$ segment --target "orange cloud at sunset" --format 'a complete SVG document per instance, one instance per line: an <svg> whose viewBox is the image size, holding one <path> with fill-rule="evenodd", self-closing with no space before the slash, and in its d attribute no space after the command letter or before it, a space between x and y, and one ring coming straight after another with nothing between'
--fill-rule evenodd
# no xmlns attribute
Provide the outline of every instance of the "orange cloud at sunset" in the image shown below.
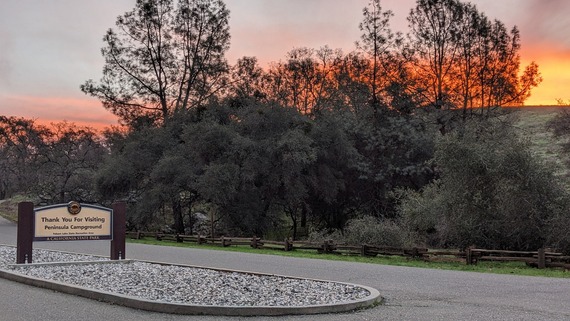
<svg viewBox="0 0 570 321"><path fill-rule="evenodd" d="M87 126L99 130L117 124L117 118L112 114L103 108L101 104L98 100L87 98L82 99L78 98L62 97L7 96L3 99L10 107L9 111L0 109L0 115L23 117L36 120L38 123L46 125L53 123L64 121L64 120L80 126Z"/></svg>
<svg viewBox="0 0 570 321"><path fill-rule="evenodd" d="M90 79L99 79L104 61L100 54L102 43L101 38L107 29L113 27L117 16L133 8L135 0L100 0L96 1L0 1L0 115L10 115L35 119L40 123L58 122L64 120L100 129L117 123L117 118L102 107L100 102L80 92L79 85ZM358 26L362 19L362 9L369 4L370 0L224 0L231 12L230 19L231 46L226 55L231 65L244 56L255 56L263 67L268 67L270 63L285 59L287 53L295 48L306 47L316 49L326 45L333 49L341 48L346 54L356 48L354 42L359 40L361 33ZM491 19L499 19L508 27L518 26L521 32L521 55L523 68L532 61L537 62L544 81L532 90L532 96L526 101L525 105L556 105L556 99L570 100L570 0L469 0ZM406 33L408 29L407 15L417 0L381 0L383 9L395 12L390 24L393 31ZM32 2L34 10L29 10Z"/></svg>
<svg viewBox="0 0 570 321"><path fill-rule="evenodd" d="M557 105L556 99L562 99L566 101L570 100L570 52L552 50L550 47L542 49L541 47L537 46L522 53L522 58L521 67L523 68L531 62L529 61L534 61L539 65L539 69L542 76L543 80L538 87L533 89L531 97L524 104L528 106L537 105Z"/></svg>
<svg viewBox="0 0 570 321"><path fill-rule="evenodd" d="M540 63L540 70L543 77L543 82L536 88L532 90L532 95L525 103L525 105L557 105L556 99L562 99L566 101L570 99L570 79L566 76L570 74L570 60L557 61L555 60L550 60Z"/></svg>
<svg viewBox="0 0 570 321"><path fill-rule="evenodd" d="M535 61L539 66L543 81L539 86L532 91L532 96L526 101L526 105L557 105L556 99L562 99L566 101L570 99L570 39L567 34L570 29L570 14L569 16L570 1L564 0L527 0L521 2L521 12L517 15L512 15L510 23L518 25L521 31L521 40L522 44L521 55L524 67L531 61Z"/></svg>

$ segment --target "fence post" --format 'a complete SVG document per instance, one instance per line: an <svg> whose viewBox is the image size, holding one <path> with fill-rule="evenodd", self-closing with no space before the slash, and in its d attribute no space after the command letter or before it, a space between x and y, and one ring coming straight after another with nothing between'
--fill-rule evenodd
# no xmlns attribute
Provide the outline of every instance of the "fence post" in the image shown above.
<svg viewBox="0 0 570 321"><path fill-rule="evenodd" d="M334 253L332 252L336 249L335 248L333 240L326 240L322 245L322 251L325 253Z"/></svg>
<svg viewBox="0 0 570 321"><path fill-rule="evenodd" d="M328 240L325 240L322 245L322 249L323 253L330 253L331 251L330 242L332 241Z"/></svg>
<svg viewBox="0 0 570 321"><path fill-rule="evenodd" d="M544 248L540 248L539 250L538 248L538 255L537 257L538 261L537 265L539 269L542 269L546 268L546 259L545 252L546 252Z"/></svg>
<svg viewBox="0 0 570 321"><path fill-rule="evenodd" d="M285 251L291 251L293 246L293 245L290 240L289 238L285 238L284 245L285 247Z"/></svg>
<svg viewBox="0 0 570 321"><path fill-rule="evenodd" d="M413 247L412 250L412 258L416 259L417 258L419 257L419 251L417 247Z"/></svg>
<svg viewBox="0 0 570 321"><path fill-rule="evenodd" d="M472 253L471 249L472 249L471 247L467 247L465 251L466 257L466 263L467 265L471 265L473 263L472 260Z"/></svg>
<svg viewBox="0 0 570 321"><path fill-rule="evenodd" d="M328 240L327 245L327 252L332 253L333 251L333 240Z"/></svg>

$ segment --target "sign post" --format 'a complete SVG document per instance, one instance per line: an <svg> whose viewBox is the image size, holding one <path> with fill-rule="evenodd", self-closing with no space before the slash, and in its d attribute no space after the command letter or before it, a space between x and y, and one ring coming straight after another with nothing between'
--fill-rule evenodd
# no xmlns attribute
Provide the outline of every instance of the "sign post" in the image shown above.
<svg viewBox="0 0 570 321"><path fill-rule="evenodd" d="M116 260L125 259L126 228L126 204L123 202L113 204L113 238L111 241L111 247L110 260Z"/></svg>
<svg viewBox="0 0 570 321"><path fill-rule="evenodd" d="M33 222L34 216L33 207L33 203L29 202L22 202L18 204L18 216L17 239L17 255L16 262L17 264L30 263L32 262L32 254L33 232Z"/></svg>
<svg viewBox="0 0 570 321"><path fill-rule="evenodd" d="M125 221L126 203L117 203L113 205L113 209L87 204L81 204L77 202L41 207L34 210L32 202L21 202L18 208L17 264L32 263L32 242L37 241L66 241L89 240L111 240L111 260L125 259Z"/></svg>

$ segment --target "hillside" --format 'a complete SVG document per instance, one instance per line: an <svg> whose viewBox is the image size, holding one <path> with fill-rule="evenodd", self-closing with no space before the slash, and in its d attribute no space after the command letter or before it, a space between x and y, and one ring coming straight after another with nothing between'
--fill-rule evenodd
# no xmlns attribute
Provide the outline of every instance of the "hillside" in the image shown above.
<svg viewBox="0 0 570 321"><path fill-rule="evenodd" d="M555 117L562 107L524 107L514 110L513 114L516 118L515 125L520 131L521 136L526 138L532 146L534 154L543 159L548 165L553 166L556 174L562 179L566 186L570 187L570 172L566 164L570 164L570 155L563 155L561 145L565 141L558 138L554 137L547 127L549 121Z"/></svg>

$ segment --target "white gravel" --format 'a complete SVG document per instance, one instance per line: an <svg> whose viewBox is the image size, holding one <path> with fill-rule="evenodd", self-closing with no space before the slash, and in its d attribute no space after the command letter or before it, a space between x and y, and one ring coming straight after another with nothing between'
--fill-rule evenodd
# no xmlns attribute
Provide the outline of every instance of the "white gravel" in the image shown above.
<svg viewBox="0 0 570 321"><path fill-rule="evenodd" d="M51 280L97 290L131 296L149 300L182 304L226 306L304 306L350 302L365 298L370 294L368 290L354 285L333 282L319 281L233 272L226 272L208 269L184 267L171 265L164 265L134 261L129 263L105 264L42 265L38 266L11 267L7 265L15 263L16 251L14 247L0 246L0 269L10 269L14 272L38 278ZM106 260L105 258L93 256L35 249L33 255L33 263Z"/></svg>
<svg viewBox="0 0 570 321"><path fill-rule="evenodd" d="M67 262L86 261L98 261L109 260L108 258L97 256L56 251L39 249L33 249L32 255L33 263ZM11 246L4 246L0 245L0 269L6 269L7 265L16 263L16 248Z"/></svg>

